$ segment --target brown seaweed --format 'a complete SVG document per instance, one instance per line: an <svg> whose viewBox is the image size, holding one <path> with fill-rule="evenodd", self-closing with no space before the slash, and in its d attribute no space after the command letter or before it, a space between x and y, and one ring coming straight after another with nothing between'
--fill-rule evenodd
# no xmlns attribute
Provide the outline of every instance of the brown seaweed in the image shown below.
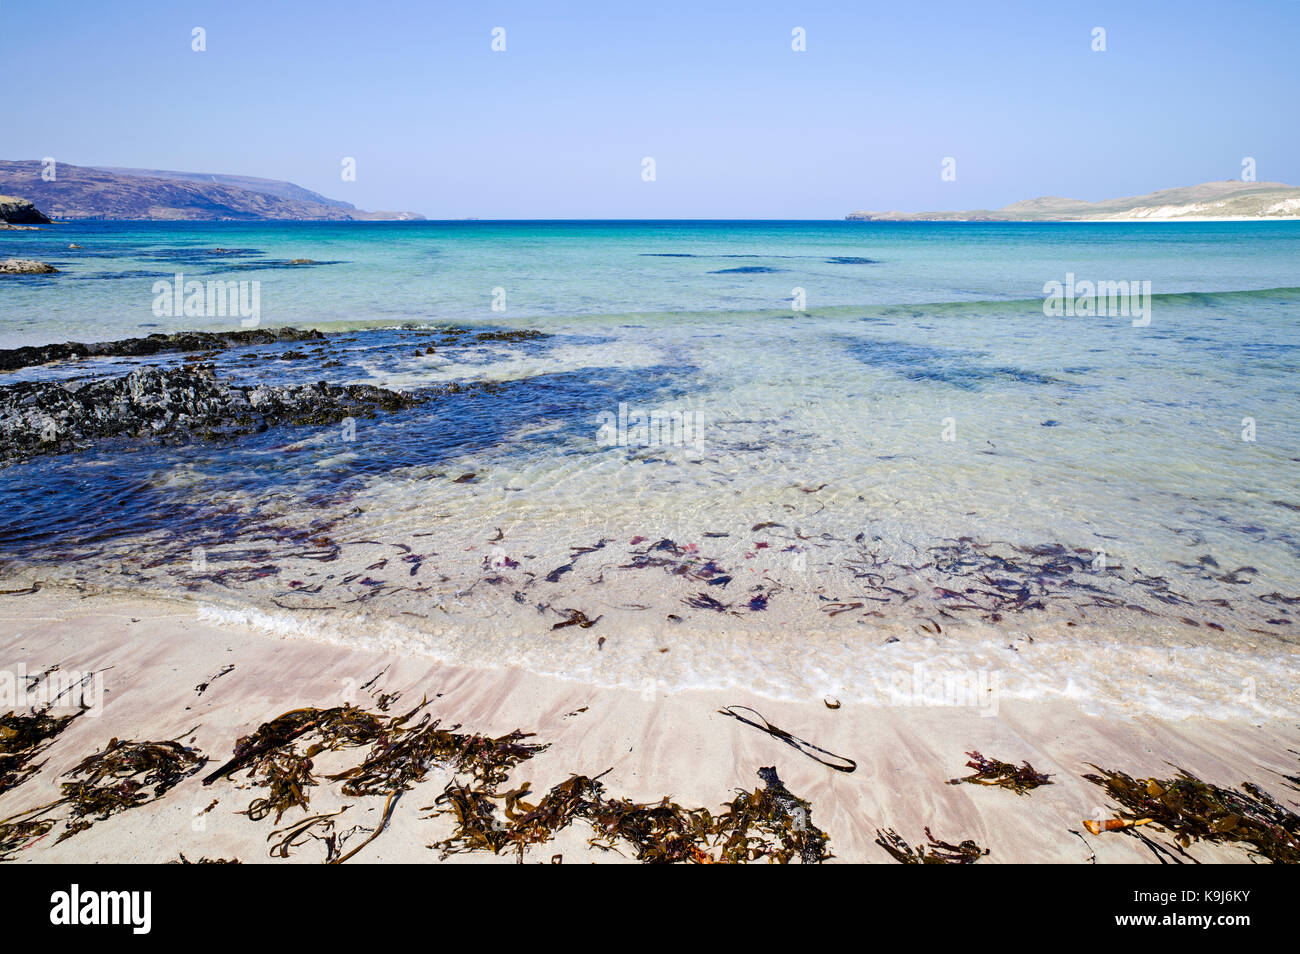
<svg viewBox="0 0 1300 954"><path fill-rule="evenodd" d="M29 819L27 820L0 823L0 862L8 860L18 851L33 844L48 834L56 822L51 819Z"/></svg>
<svg viewBox="0 0 1300 954"><path fill-rule="evenodd" d="M158 799L185 778L199 771L208 760L199 751L176 742L126 741L113 738L103 750L86 758L64 775L75 779L61 784L63 799L70 807L70 816L65 831L58 837L60 842L93 825L91 819L100 820Z"/></svg>
<svg viewBox="0 0 1300 954"><path fill-rule="evenodd" d="M180 852L177 859L167 862L169 864L180 864L184 865L199 864L242 864L238 859L231 859L202 857L196 861L191 861L185 856L183 852Z"/></svg>
<svg viewBox="0 0 1300 954"><path fill-rule="evenodd" d="M704 808L685 808L667 796L654 804L608 798L599 777L576 775L550 789L535 805L524 801L529 785L498 795L491 786L477 789L453 782L429 808L455 817L456 829L451 837L434 845L446 855L482 849L496 853L513 848L521 861L527 847L542 844L579 819L593 830L587 843L603 850L629 849L637 860L646 863L744 863L761 859L784 864L797 857L802 863L820 863L828 857L828 836L811 823L811 805L789 792L771 766L758 770L766 786L754 792L742 791L716 818ZM504 815L497 814L495 801L504 800Z"/></svg>
<svg viewBox="0 0 1300 954"><path fill-rule="evenodd" d="M290 711L260 726L252 733L236 740L232 759L203 779L203 785L209 785L221 778L254 764L266 756L287 746L300 737L314 731L320 732L323 740L306 753L308 758L325 749L333 750L345 745L352 746L366 744L378 738L383 729L384 719L349 705L327 709L309 707Z"/></svg>
<svg viewBox="0 0 1300 954"><path fill-rule="evenodd" d="M762 767L757 773L764 782L764 788L751 792L741 792L714 824L714 832L724 836L721 845L723 860L734 862L766 859L784 864L797 857L805 864L817 864L829 857L827 852L828 836L811 822L811 804L791 793L781 781L774 767Z"/></svg>
<svg viewBox="0 0 1300 954"><path fill-rule="evenodd" d="M593 627L603 616L598 616L594 619L590 619L582 611L575 609L566 609L567 618L563 621L553 625L551 630L557 630L576 625L584 629Z"/></svg>
<svg viewBox="0 0 1300 954"><path fill-rule="evenodd" d="M968 783L1001 787L1011 790L1020 795L1040 786L1052 784L1050 775L1038 772L1026 761L1020 766L994 759L986 758L977 751L970 751L966 753L969 759L966 765L975 771L972 775L949 780L948 784Z"/></svg>
<svg viewBox="0 0 1300 954"><path fill-rule="evenodd" d="M335 812L304 817L281 829L274 830L267 838L268 843L279 837L269 850L270 857L288 858L294 848L300 847L313 839L326 843L327 859L331 861L338 856L339 836L334 833L335 824L333 819L348 809L347 805Z"/></svg>
<svg viewBox="0 0 1300 954"><path fill-rule="evenodd" d="M0 795L16 787L40 770L42 764L32 764L33 759L76 718L85 710L62 716L50 716L45 709L29 714L11 712L0 716Z"/></svg>
<svg viewBox="0 0 1300 954"><path fill-rule="evenodd" d="M408 729L399 726L407 717L397 720L396 728L380 736L364 761L354 768L330 777L331 781L343 781L342 791L347 796L361 796L406 791L425 777L434 764L444 764L470 774L482 785L494 786L504 781L514 766L544 750L547 746L523 742L531 735L517 730L499 738L457 733L452 729L444 729L426 714L418 724Z"/></svg>
<svg viewBox="0 0 1300 954"><path fill-rule="evenodd" d="M733 705L724 707L717 712L760 730L794 748L810 758L837 771L851 773L857 769L857 762L838 755L796 736L770 723L758 711L746 706ZM740 715L737 710L741 710L754 714L758 721Z"/></svg>
<svg viewBox="0 0 1300 954"><path fill-rule="evenodd" d="M929 844L910 845L892 829L878 830L875 842L883 848L897 861L904 864L972 864L990 853L989 849L981 848L975 841L968 839L957 845L934 839L929 827L923 830Z"/></svg>
<svg viewBox="0 0 1300 954"><path fill-rule="evenodd" d="M268 795L253 800L243 813L256 822L274 812L276 825L280 822L283 815L288 809L295 807L307 810L309 806L308 788L318 783L312 772L313 764L311 760L291 750L278 750L267 754L252 767L250 774L258 785L268 787Z"/></svg>
<svg viewBox="0 0 1300 954"><path fill-rule="evenodd" d="M1275 863L1300 863L1300 816L1284 807L1257 785L1243 781L1239 790L1227 789L1205 782L1182 769L1171 779L1143 778L1135 779L1122 772L1105 770L1093 764L1100 774L1085 774L1084 778L1103 788L1111 798L1123 806L1118 819L1135 823L1145 819L1172 834L1175 845L1182 854L1195 841L1236 844Z"/></svg>

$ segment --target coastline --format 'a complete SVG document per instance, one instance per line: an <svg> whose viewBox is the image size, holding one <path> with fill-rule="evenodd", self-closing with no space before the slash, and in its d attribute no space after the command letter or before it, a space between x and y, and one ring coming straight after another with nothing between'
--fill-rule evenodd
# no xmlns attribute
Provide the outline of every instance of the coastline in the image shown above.
<svg viewBox="0 0 1300 954"><path fill-rule="evenodd" d="M880 828L919 844L925 826L946 842L972 839L991 852L983 863L1156 863L1159 857L1143 841L1120 832L1090 835L1081 822L1114 808L1100 789L1081 778L1094 765L1142 777L1171 775L1175 765L1225 788L1250 780L1284 801L1300 733L1292 720L1094 716L1066 698L1048 702L1005 700L992 717L970 707L844 705L834 710L821 700L781 701L738 689L646 693L533 674L522 668L469 668L418 657L267 636L248 627L201 620L192 604L48 589L0 598L0 654L34 674L49 668L103 673L103 710L77 719L40 755L46 765L28 782L0 795L0 817L9 817L57 798L59 776L111 739L180 739L209 757L208 770L230 757L234 740L290 709L353 702L371 710L379 694L401 693L391 710L404 712L425 697L434 718L493 736L521 729L551 747L511 771L508 788L527 782L539 793L577 773L602 777L611 795L653 804L664 798L716 812L741 789L756 788L758 768L774 765L790 791L811 804L811 821L828 835L835 862L891 862L874 838ZM269 861L267 836L280 826L238 815L259 792L239 773L205 788L199 774L185 779L164 797L94 824L58 845L56 831L14 854L14 862L166 862L178 857ZM452 823L425 811L449 779L434 770L395 809L389 827L358 853L356 862L430 862L441 854L427 845L447 837ZM944 783L962 774L970 750L1008 761L1027 760L1054 782L1021 797L998 788ZM619 862L631 857L589 846L590 827L579 821L524 853L524 862ZM777 726L858 764L853 773L834 772L780 741L718 713L721 706L751 706ZM324 779L311 793L311 812L331 812L349 804L340 824L373 827L385 808L383 797L345 798ZM1186 852L1197 861L1246 862L1252 858L1237 847L1194 843ZM450 854L448 861L514 862L514 852ZM324 860L320 844L308 841L286 860L309 863ZM333 771L338 753L323 753L317 770ZM1169 837L1148 828L1157 843Z"/></svg>

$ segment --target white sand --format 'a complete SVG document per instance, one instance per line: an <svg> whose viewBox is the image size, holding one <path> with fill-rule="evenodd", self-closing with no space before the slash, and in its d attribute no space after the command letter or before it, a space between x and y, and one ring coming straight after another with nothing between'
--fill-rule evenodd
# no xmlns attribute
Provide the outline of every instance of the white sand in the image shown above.
<svg viewBox="0 0 1300 954"><path fill-rule="evenodd" d="M56 799L58 776L112 738L190 740L213 761L154 803L110 818L55 846L60 827L16 856L15 861L163 862L177 857L237 858L245 863L268 861L267 837L277 825L236 814L261 792L229 778L204 788L200 777L229 758L235 739L287 710L309 705L374 704L358 687L388 666L370 692L402 692L392 711L403 711L429 696L433 716L478 732L532 731L551 748L513 771L510 787L527 780L538 793L576 773L600 774L611 795L652 802L667 794L684 806L717 809L740 788L755 789L759 766L775 765L790 790L812 803L812 822L830 835L830 848L840 862L890 862L874 839L877 828L893 828L914 844L928 825L944 841L972 838L992 852L985 862L1112 863L1157 861L1150 849L1121 833L1078 837L1082 819L1108 814L1100 789L1080 778L1090 762L1136 775L1172 775L1171 762L1225 787L1252 780L1293 808L1298 798L1278 774L1296 774L1300 728L1292 721L1129 718L1092 716L1071 702L1002 701L994 718L972 708L845 705L830 711L820 699L777 701L740 691L688 691L656 697L507 669L474 669L260 634L245 628L199 621L194 607L183 604L78 594L46 588L37 594L0 596L0 668L103 671L104 703L101 712L78 719L48 748L40 775L0 797L0 819ZM440 853L426 846L450 833L449 819L423 817L449 778L437 770L398 803L391 826L350 862L437 862ZM1027 759L1056 782L1023 797L999 789L943 783L964 772L965 749L1007 761ZM831 771L782 743L714 711L727 703L753 706L778 726L859 763L852 775ZM590 831L581 822L525 855L529 862L621 861L621 856L586 846ZM312 789L312 812L351 806L338 820L340 829L376 824L383 799L344 799L331 782ZM1246 862L1244 851L1195 844L1189 852L1200 861ZM355 750L319 757L318 775L357 763L361 754ZM288 860L319 863L325 849L311 841ZM515 861L514 855L451 855L451 861ZM231 663L235 668L198 695L195 688Z"/></svg>

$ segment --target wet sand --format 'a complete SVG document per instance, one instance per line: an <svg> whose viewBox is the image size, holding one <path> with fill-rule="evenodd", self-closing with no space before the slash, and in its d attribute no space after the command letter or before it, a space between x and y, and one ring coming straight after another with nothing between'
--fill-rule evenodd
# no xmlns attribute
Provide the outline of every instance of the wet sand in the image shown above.
<svg viewBox="0 0 1300 954"><path fill-rule="evenodd" d="M25 862L166 862L178 857L316 863L326 857L321 842L309 841L284 860L268 858L268 834L305 814L291 809L280 826L239 815L262 791L246 783L244 773L203 786L202 776L230 757L234 740L289 709L352 702L373 710L379 693L402 693L390 711L407 711L427 696L432 717L492 736L522 728L551 747L513 770L507 788L529 781L536 794L576 773L603 776L609 795L650 803L668 795L683 806L717 810L740 790L758 788L757 769L774 765L790 791L812 804L811 822L828 834L835 862L893 863L875 840L877 829L894 829L911 844L922 843L925 826L943 841L973 840L991 852L980 863L1158 863L1150 847L1122 833L1087 834L1081 820L1111 814L1102 790L1080 777L1094 764L1140 777L1172 775L1171 763L1224 787L1252 780L1294 810L1297 794L1281 776L1295 774L1300 731L1294 719L1162 719L1140 713L1090 714L1088 701L1003 699L998 706L870 705L850 700L831 710L821 698L776 700L738 689L637 692L534 674L520 668L468 668L408 653L399 655L268 635L247 627L201 619L194 604L80 593L48 586L36 593L0 596L0 660L6 670L103 672L103 708L73 721L42 755L40 773L0 797L0 819L57 799L59 776L114 737L137 740L179 739L200 749L212 761L156 801L119 813L56 845L62 825L12 857ZM388 828L348 863L437 862L441 852L428 846L451 835L451 819L424 811L449 783L449 773L436 768L398 803ZM1001 789L943 783L966 772L966 750L1051 772L1054 783L1022 796ZM773 724L858 764L853 773L835 772L762 732L717 713L723 705L751 705ZM588 846L591 830L581 821L525 853L525 862L619 862L631 856ZM338 828L374 827L383 812L383 797L346 798L325 779L311 791L311 813L346 809ZM1198 861L1247 862L1251 857L1236 847L1194 844L1187 852ZM360 761L356 750L317 758L321 776ZM514 852L449 855L446 861L515 862ZM1168 836L1147 828L1152 838L1168 844Z"/></svg>

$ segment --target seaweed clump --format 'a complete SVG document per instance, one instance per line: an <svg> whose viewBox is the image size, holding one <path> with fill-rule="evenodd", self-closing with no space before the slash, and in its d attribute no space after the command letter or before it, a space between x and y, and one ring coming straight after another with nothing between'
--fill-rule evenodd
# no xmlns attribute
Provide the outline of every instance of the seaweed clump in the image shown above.
<svg viewBox="0 0 1300 954"><path fill-rule="evenodd" d="M39 770L41 766L31 764L36 755L66 728L81 712L77 712L63 716L51 716L44 710L30 714L8 713L0 716L0 795L22 784Z"/></svg>
<svg viewBox="0 0 1300 954"><path fill-rule="evenodd" d="M774 767L761 767L757 773L766 785L760 790L739 793L715 825L715 832L725 836L721 845L723 859L729 862L748 861L764 858L783 864L798 856L803 864L819 864L829 856L827 850L828 836L811 823L811 805L789 791L779 778Z"/></svg>
<svg viewBox="0 0 1300 954"><path fill-rule="evenodd" d="M176 742L123 741L113 737L103 751L87 757L65 775L85 777L62 783L63 801L70 804L70 818L59 842L91 826L91 819L100 820L158 799L185 778L197 772L208 760L196 750Z"/></svg>
<svg viewBox="0 0 1300 954"><path fill-rule="evenodd" d="M233 758L204 779L205 785L246 768L255 783L268 789L268 795L253 800L244 814L257 821L274 812L277 825L288 809L295 807L307 810L309 806L309 788L318 783L313 771L312 757L323 751L368 744L380 738L388 721L354 706L347 705L326 709L310 707L290 711L260 726L235 742ZM298 751L297 740L312 733L318 737L304 752Z"/></svg>
<svg viewBox="0 0 1300 954"><path fill-rule="evenodd" d="M892 829L878 830L875 842L883 848L897 861L904 864L972 864L990 853L989 849L981 848L975 841L968 839L956 845L935 839L928 827L923 830L929 845L920 844L913 847Z"/></svg>
<svg viewBox="0 0 1300 954"><path fill-rule="evenodd" d="M410 713L393 721L392 729L380 735L366 759L359 766L329 778L333 781L343 781L342 791L345 795L362 796L406 791L423 779L434 764L447 764L470 774L483 785L493 788L507 779L510 768L544 750L547 746L523 742L530 735L517 730L498 738L455 732L456 726L446 730L426 714L419 724L407 729L402 725L410 717Z"/></svg>
<svg viewBox="0 0 1300 954"><path fill-rule="evenodd" d="M0 862L9 860L14 853L48 834L54 824L53 819L29 819L21 821L11 821L0 822Z"/></svg>
<svg viewBox="0 0 1300 954"><path fill-rule="evenodd" d="M1180 853L1196 841L1239 844L1275 863L1300 863L1300 816L1284 807L1257 785L1244 781L1239 790L1227 789L1205 782L1182 769L1171 779L1133 778L1122 772L1105 770L1093 764L1100 774L1085 774L1084 778L1102 788L1125 809L1118 814L1121 819L1137 823L1147 820L1172 834Z"/></svg>
<svg viewBox="0 0 1300 954"><path fill-rule="evenodd" d="M949 780L948 784L956 785L966 783L995 786L1011 790L1020 795L1040 786L1052 784L1050 775L1036 771L1028 761L1023 762L1020 766L985 757L977 751L966 752L969 760L965 765L975 771L972 775Z"/></svg>
<svg viewBox="0 0 1300 954"><path fill-rule="evenodd" d="M521 859L527 846L544 843L576 820L585 821L594 831L587 843L600 849L617 851L623 845L642 863L741 863L762 859L784 864L797 857L804 863L819 863L828 857L828 836L812 824L810 804L789 792L772 767L758 770L766 786L755 792L742 791L716 819L706 808L684 808L667 797L653 804L609 798L599 776L575 775L551 788L535 805L524 801L529 785L502 794L452 783L430 808L456 816L457 828L451 838L430 847L440 848L445 855L485 849L497 853L513 847ZM505 799L504 819L497 815L493 801Z"/></svg>

